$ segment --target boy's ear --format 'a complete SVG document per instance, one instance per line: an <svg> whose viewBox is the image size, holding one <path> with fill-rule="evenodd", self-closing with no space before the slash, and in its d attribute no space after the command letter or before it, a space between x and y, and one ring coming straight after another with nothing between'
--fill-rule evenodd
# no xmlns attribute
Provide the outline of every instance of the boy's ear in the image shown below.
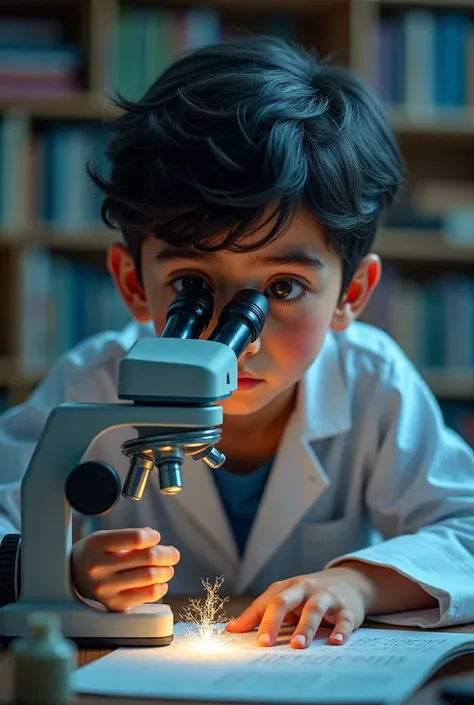
<svg viewBox="0 0 474 705"><path fill-rule="evenodd" d="M118 241L109 246L107 256L107 264L108 270L114 281L115 285L125 304L135 320L142 323L150 322L151 316L144 289L139 282L137 272L133 258L130 252L126 246Z"/></svg>
<svg viewBox="0 0 474 705"><path fill-rule="evenodd" d="M354 321L359 317L367 305L374 290L380 280L381 272L381 261L377 254L369 254L363 259L356 272L347 290L340 301L334 313L330 327L335 332L344 330Z"/></svg>

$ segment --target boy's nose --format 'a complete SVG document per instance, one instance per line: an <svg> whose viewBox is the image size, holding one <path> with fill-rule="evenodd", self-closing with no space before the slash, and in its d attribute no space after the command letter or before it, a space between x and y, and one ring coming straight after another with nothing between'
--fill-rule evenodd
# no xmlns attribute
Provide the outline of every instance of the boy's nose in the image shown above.
<svg viewBox="0 0 474 705"><path fill-rule="evenodd" d="M260 335L255 341L248 344L248 345L239 358L239 360L243 360L247 356L252 356L258 353L261 347L261 340Z"/></svg>

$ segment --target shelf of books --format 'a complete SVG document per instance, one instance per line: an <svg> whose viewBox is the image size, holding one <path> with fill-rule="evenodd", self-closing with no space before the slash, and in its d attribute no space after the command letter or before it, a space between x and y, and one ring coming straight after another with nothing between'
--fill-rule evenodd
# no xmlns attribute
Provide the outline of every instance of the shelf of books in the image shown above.
<svg viewBox="0 0 474 705"><path fill-rule="evenodd" d="M39 382L58 356L81 339L106 327L119 328L129 319L105 271L105 251L113 236L101 226L99 196L85 177L84 164L103 165L109 120L118 113L108 98L117 90L128 98L137 98L173 59L187 49L251 31L279 34L298 40L347 63L369 81L384 102L407 161L406 189L383 226L374 249L382 258L385 275L364 317L392 334L421 371L455 427L474 439L474 0L252 0L166 1L154 0L100 0L25 2L5 2L0 9L0 288L0 407L19 401Z"/></svg>

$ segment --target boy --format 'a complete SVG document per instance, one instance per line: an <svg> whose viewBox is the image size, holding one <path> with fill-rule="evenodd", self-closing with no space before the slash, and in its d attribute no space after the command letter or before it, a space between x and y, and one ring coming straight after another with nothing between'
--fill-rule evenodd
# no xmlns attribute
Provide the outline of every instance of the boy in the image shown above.
<svg viewBox="0 0 474 705"><path fill-rule="evenodd" d="M401 184L401 161L395 140L375 97L348 71L324 64L285 41L262 37L201 49L182 58L162 75L139 103L119 101L124 110L110 145L111 180L89 172L104 194L103 219L122 233L125 243L113 243L108 252L108 269L134 320L124 331L98 334L63 357L26 403L4 414L0 428L1 460L7 474L16 468L16 486L6 484L0 498L0 533L20 531L19 490L21 479L50 409L65 401L116 402L117 365L138 336L160 334L169 303L188 281L212 289L216 315L240 288L256 288L269 298L270 310L262 335L239 358L239 389L225 401L221 449L227 457L226 467L215 472L191 459L183 468L184 491L173 498L163 497L151 482L141 503L124 500L73 545L72 576L77 593L119 611L172 594L199 594L201 577L223 575L226 592L254 595L254 603L227 628L239 632L258 627L257 640L264 646L272 645L284 618L294 621L293 647L307 647L322 621L334 625L330 642L342 645L367 616L395 624L434 627L474 620L474 452L444 425L439 407L416 371L390 337L372 327L354 322L365 307L382 273L379 259L371 250L382 210L391 203ZM128 465L120 450L132 430L111 431L93 444L86 457L109 462L124 479Z"/></svg>

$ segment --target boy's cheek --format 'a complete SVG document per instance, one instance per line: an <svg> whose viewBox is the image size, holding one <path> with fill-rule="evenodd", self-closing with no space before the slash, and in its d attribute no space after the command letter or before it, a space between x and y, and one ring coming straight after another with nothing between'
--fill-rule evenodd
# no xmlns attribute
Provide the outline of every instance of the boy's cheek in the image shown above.
<svg viewBox="0 0 474 705"><path fill-rule="evenodd" d="M278 357L288 362L291 367L303 365L314 360L322 345L324 338L325 330L318 320L301 318L299 321L285 327L284 331L279 338L278 344L280 349Z"/></svg>

